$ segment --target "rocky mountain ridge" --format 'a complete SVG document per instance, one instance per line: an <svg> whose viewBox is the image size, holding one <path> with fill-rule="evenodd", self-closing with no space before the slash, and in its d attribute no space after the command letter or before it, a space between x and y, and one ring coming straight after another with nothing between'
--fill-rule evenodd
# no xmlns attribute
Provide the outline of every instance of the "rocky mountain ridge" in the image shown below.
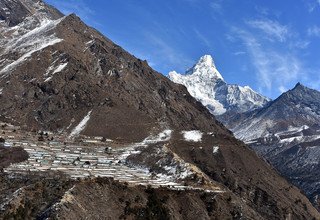
<svg viewBox="0 0 320 220"><path fill-rule="evenodd" d="M252 111L244 114L244 119L241 123L237 123L237 115L230 119L230 123L226 122L227 127L234 131L235 136L243 140L250 140L259 137L263 137L271 133L289 130L292 127L300 127L306 125L311 126L318 123L320 116L320 109L319 92L308 88L299 83L292 89L280 96L280 97L273 101L263 108ZM233 123L238 125L234 126Z"/></svg>
<svg viewBox="0 0 320 220"><path fill-rule="evenodd" d="M283 94L278 98L270 103L265 107L254 111L236 115L228 119L225 124L234 132L235 136L243 140L247 143L257 152L266 159L294 184L303 190L310 199L319 208L319 203L320 187L319 183L320 153L320 92L309 88L299 83L293 89Z"/></svg>

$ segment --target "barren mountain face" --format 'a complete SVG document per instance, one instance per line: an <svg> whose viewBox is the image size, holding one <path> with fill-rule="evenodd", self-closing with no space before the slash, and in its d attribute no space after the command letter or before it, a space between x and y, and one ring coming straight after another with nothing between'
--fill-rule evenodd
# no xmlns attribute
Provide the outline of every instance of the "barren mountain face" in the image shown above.
<svg viewBox="0 0 320 220"><path fill-rule="evenodd" d="M79 219L87 217L93 219L108 218L111 206L113 218L147 219L154 215L158 219L194 219L194 215L206 219L232 218L263 219L320 219L319 214L306 198L244 144L233 137L230 131L217 121L204 106L190 95L185 87L174 83L148 66L146 61L139 60L95 30L87 26L75 15L64 16L41 1L31 0L1 1L0 78L0 107L1 121L18 127L9 131L7 127L3 127L3 135L14 144L20 143L29 154L28 161L6 167L1 177L1 207L6 217L16 218L23 216L45 218ZM113 179L97 178L107 168L100 168L99 164L107 165ZM138 184L134 177L141 179L146 177L152 190ZM32 131L45 130L50 135L34 138ZM159 181L168 176L171 182L161 182L163 189L159 188ZM100 142L95 141L98 136L105 140ZM83 142L75 142L78 137ZM110 201L110 196L117 198ZM109 151L111 145L114 151Z"/></svg>

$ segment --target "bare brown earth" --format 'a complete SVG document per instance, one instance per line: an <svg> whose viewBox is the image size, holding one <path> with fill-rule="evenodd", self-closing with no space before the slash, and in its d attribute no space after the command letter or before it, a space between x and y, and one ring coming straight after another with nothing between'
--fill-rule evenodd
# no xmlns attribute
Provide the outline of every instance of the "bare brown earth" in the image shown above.
<svg viewBox="0 0 320 220"><path fill-rule="evenodd" d="M24 149L20 147L14 148L10 148L4 147L0 145L0 169L1 169L8 166L12 163L17 163L25 160L29 157L28 156L27 152L23 150Z"/></svg>

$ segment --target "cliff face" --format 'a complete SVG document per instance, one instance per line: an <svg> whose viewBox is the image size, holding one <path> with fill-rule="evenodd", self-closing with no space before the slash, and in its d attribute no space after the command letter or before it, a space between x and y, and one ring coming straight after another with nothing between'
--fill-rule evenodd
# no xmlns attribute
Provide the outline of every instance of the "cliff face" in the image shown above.
<svg viewBox="0 0 320 220"><path fill-rule="evenodd" d="M95 30L87 26L76 15L62 16L58 12L40 1L8 1L12 4L17 4L14 8L26 7L17 20L11 22L11 17L2 18L1 27L0 56L1 120L20 126L26 130L47 130L63 133L70 137L82 134L103 137L114 140L123 145L143 140L151 135L167 129L171 131L171 135L160 143L147 145L141 154L148 150L160 153L158 157L153 158L152 154L131 159L131 163L149 168L161 159L164 148L180 161L190 163L195 170L199 170L213 182L217 183L226 193L212 202L211 206L204 208L208 204L207 197L201 198L202 192L189 192L185 195L165 190L156 190L151 193L140 189L124 188L131 201L135 195L142 193L142 200L135 203L138 208L111 200L112 207L125 207L130 214L154 211L147 203L156 200L156 208L164 195L168 195L168 203L158 209L173 216L191 218L196 215L191 211L184 215L185 210L184 199L192 200L190 204L205 218L231 217L238 218L244 216L250 219L256 217L263 219L283 219L291 215L295 219L306 219L319 218L319 214L296 188L290 185L267 164L241 142L236 140L227 129L218 122L201 103L192 98L184 86L176 84L150 68L147 63L134 57ZM98 206L110 196L120 191L108 183L91 185L87 182L81 182L75 196L76 202L68 206L73 212L69 215L61 208L54 215L77 217L107 215L108 212L100 210ZM58 189L44 181L46 188L40 192L58 193L46 205L39 207L32 215L41 216L61 198L66 189L59 187L62 182L54 182ZM85 203L93 208L80 210L77 205ZM20 196L32 194L37 202L37 195L32 193L33 187L26 189L28 193ZM22 205L20 209L39 204L31 202L26 206ZM39 175L35 182L44 177ZM89 202L84 199L91 195ZM101 199L100 193L106 193ZM146 164L144 158L151 163ZM193 194L197 196L193 202Z"/></svg>

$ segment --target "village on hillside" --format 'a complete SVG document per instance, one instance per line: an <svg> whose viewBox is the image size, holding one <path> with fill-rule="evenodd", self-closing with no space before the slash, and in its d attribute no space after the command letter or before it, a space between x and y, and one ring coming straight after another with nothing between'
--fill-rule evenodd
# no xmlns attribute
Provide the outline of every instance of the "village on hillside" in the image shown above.
<svg viewBox="0 0 320 220"><path fill-rule="evenodd" d="M185 183L183 179L179 179L174 175L156 174L151 172L146 168L129 165L126 161L127 156L137 153L137 147L141 147L142 143L128 145L124 147L113 141L102 137L90 137L82 135L74 139L68 139L66 134L55 134L51 132L23 132L19 127L4 123L0 123L0 132L3 147L11 148L16 147L22 147L29 155L28 159L24 162L13 164L3 170L8 174L27 174L31 172L46 172L53 171L62 172L74 179L102 177L112 178L117 181L126 183L130 185L141 185L150 186L154 188L163 187L168 187L174 190L203 190L209 192L213 191L217 192L222 191L218 188L212 189L208 189L201 186L192 186Z"/></svg>

